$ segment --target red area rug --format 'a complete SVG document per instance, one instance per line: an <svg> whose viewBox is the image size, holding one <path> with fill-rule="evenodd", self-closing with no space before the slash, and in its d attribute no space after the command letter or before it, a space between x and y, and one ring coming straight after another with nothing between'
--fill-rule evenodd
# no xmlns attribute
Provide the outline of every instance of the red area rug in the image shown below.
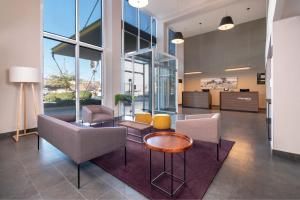
<svg viewBox="0 0 300 200"><path fill-rule="evenodd" d="M99 166L114 176L144 195L146 197L150 199L165 199L170 198L163 193L161 191L150 185L149 178L149 151L143 145L129 141L127 143L127 167L124 166L124 149L108 154L92 160L92 162ZM220 151L220 160L217 162L216 155L216 145L214 144L202 142L194 142L193 147L186 152L186 183L184 186L173 198L180 199L202 199L219 170L234 144L234 142L230 141L222 140ZM163 169L163 153L156 152L152 151L152 178L158 175ZM179 177L183 177L183 154L174 154L174 174ZM161 178L158 183L168 190L170 187L170 178L166 176ZM166 153L166 169L170 171L170 155ZM179 183L174 182L174 189Z"/></svg>

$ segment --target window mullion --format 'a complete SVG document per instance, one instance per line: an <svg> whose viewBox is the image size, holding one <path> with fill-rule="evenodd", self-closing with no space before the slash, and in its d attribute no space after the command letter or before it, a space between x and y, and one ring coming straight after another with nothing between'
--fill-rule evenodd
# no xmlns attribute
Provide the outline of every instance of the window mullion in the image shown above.
<svg viewBox="0 0 300 200"><path fill-rule="evenodd" d="M75 8L75 33L76 42L75 49L75 73L76 81L75 79L76 95L76 100L75 98L76 106L76 121L79 121L80 117L80 97L79 93L80 79L80 73L79 58L80 54L79 49L80 51L79 40L80 39L79 32L79 0L74 0L76 1Z"/></svg>
<svg viewBox="0 0 300 200"><path fill-rule="evenodd" d="M68 43L70 44L74 44L74 45L76 44L76 40L68 38L62 36L47 32L44 31L43 33L43 37L46 38L56 40L62 42Z"/></svg>
<svg viewBox="0 0 300 200"><path fill-rule="evenodd" d="M140 10L138 7L137 12L137 16L138 20L137 18L138 28L138 40L137 45L138 43L138 48L137 48L139 52L140 48Z"/></svg>

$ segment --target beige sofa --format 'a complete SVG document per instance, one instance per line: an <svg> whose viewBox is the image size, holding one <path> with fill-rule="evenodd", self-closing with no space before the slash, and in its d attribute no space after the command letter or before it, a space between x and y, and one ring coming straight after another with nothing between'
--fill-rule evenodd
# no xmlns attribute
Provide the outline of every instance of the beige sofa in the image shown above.
<svg viewBox="0 0 300 200"><path fill-rule="evenodd" d="M78 176L78 180L77 185L80 189L80 164L103 155L112 152L121 148L124 148L125 151L124 156L124 162L126 166L126 128L120 127L107 127L99 128L81 127L49 116L43 115L38 115L38 150L40 146L40 138L44 139L64 153L68 156L77 164Z"/></svg>
<svg viewBox="0 0 300 200"><path fill-rule="evenodd" d="M195 140L198 140L208 142L215 143L217 147L217 160L219 160L219 149L221 146L220 120L220 114L218 113L213 113L211 114L207 114L189 115L185 116L185 120L180 120L176 121L176 132L178 132L186 135L190 137Z"/></svg>

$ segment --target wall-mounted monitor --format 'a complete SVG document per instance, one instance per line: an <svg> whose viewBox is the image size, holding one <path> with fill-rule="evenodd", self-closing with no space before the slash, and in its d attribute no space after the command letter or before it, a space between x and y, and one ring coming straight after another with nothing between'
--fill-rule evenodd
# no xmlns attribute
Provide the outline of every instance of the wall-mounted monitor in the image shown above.
<svg viewBox="0 0 300 200"><path fill-rule="evenodd" d="M240 92L250 92L250 89L240 89Z"/></svg>

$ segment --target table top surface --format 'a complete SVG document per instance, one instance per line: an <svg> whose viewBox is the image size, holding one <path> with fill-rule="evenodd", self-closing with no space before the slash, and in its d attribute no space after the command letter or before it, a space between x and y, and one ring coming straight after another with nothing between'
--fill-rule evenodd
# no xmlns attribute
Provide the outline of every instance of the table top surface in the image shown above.
<svg viewBox="0 0 300 200"><path fill-rule="evenodd" d="M117 124L120 126L122 126L138 130L145 130L151 128L152 126L148 124L138 122L130 121L122 121Z"/></svg>
<svg viewBox="0 0 300 200"><path fill-rule="evenodd" d="M146 147L149 149L156 151L164 152L169 153L178 153L183 152L187 150L192 147L193 141L192 139L185 135L179 133L173 132L156 132L148 134L144 137L144 142Z"/></svg>

